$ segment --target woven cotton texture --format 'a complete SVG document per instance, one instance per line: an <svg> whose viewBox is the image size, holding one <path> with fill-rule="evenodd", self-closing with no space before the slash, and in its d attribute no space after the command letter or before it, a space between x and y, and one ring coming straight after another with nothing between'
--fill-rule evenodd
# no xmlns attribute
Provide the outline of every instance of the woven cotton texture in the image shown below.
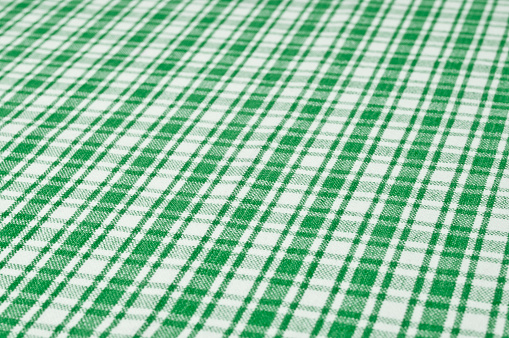
<svg viewBox="0 0 509 338"><path fill-rule="evenodd" d="M509 337L509 116L509 0L0 0L0 335L46 337L64 336L161 337L292 337L414 337Z"/></svg>

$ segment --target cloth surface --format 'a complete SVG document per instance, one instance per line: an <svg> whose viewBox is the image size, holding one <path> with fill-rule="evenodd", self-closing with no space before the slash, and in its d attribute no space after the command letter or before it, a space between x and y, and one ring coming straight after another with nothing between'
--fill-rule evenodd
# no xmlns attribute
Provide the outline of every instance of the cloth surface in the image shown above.
<svg viewBox="0 0 509 338"><path fill-rule="evenodd" d="M0 0L0 330L3 335L22 336L205 337L414 336L509 337L509 239L509 118L509 2L505 0L170 0Z"/></svg>

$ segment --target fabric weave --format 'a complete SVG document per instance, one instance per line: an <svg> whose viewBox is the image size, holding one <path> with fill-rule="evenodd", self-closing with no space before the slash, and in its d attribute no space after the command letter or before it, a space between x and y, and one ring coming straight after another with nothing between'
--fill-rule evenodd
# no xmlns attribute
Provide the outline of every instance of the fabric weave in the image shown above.
<svg viewBox="0 0 509 338"><path fill-rule="evenodd" d="M2 336L225 337L339 337L362 336L385 337L509 337L509 118L509 0L0 0L0 331Z"/></svg>

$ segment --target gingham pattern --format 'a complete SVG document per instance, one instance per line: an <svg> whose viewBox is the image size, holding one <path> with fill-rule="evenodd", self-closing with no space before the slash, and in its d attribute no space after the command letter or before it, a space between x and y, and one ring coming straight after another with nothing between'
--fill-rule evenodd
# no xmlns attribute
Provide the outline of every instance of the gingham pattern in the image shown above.
<svg viewBox="0 0 509 338"><path fill-rule="evenodd" d="M509 337L509 1L501 0L0 0L0 335L19 336L211 337L412 336Z"/></svg>

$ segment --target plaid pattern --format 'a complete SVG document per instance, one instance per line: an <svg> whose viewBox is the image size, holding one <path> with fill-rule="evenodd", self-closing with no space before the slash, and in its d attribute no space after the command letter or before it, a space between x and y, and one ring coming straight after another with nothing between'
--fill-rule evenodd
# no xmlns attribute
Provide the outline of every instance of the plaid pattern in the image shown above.
<svg viewBox="0 0 509 338"><path fill-rule="evenodd" d="M0 335L49 337L60 336L240 336L244 337L455 336L509 337L509 1L500 0L2 0L0 10Z"/></svg>

